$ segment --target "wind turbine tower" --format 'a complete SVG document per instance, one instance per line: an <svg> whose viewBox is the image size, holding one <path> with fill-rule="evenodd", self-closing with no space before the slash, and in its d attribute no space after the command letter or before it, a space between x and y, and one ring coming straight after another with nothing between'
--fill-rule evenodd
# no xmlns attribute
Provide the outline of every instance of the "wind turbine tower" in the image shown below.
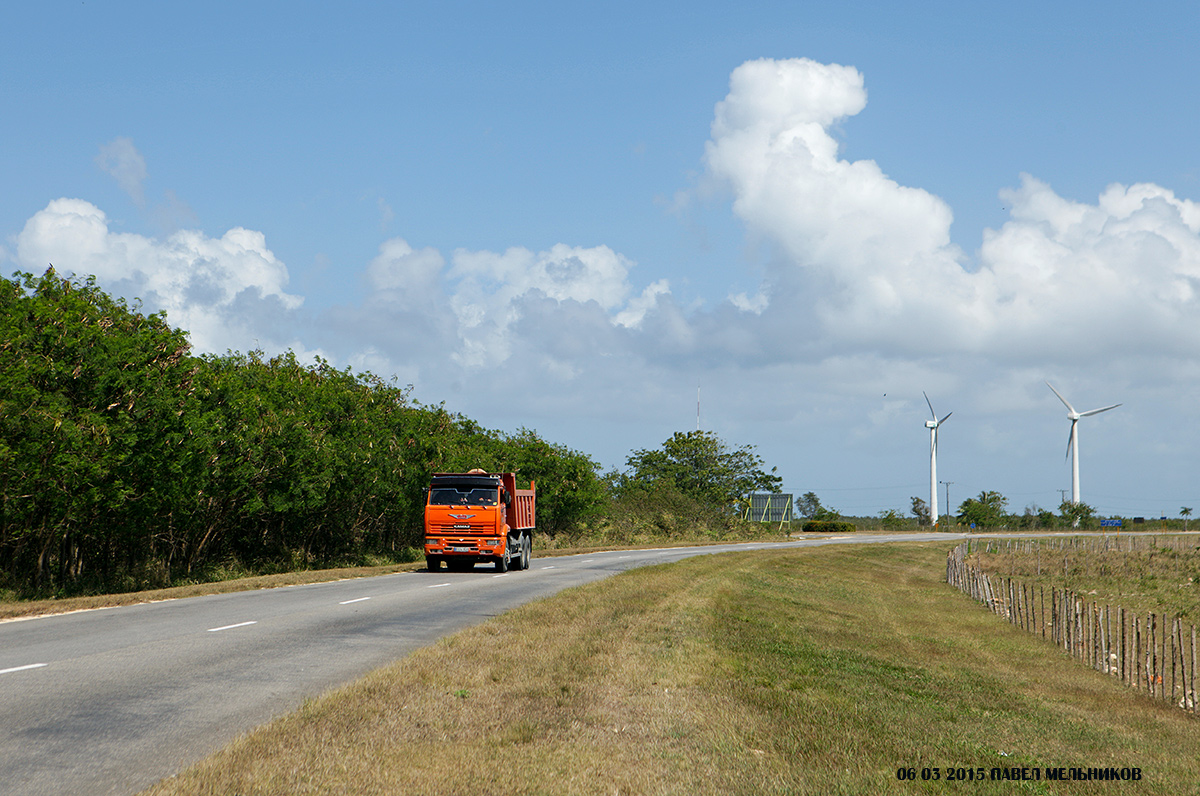
<svg viewBox="0 0 1200 796"><path fill-rule="evenodd" d="M937 497L937 488L938 484L936 462L938 427L951 416L952 412L939 420L926 393L923 392L932 416L932 420L926 421L924 426L930 430L930 516L933 527L937 527L940 518Z"/></svg>
<svg viewBox="0 0 1200 796"><path fill-rule="evenodd" d="M1078 432L1077 423L1082 418L1098 414L1116 408L1122 404L1117 404L1078 413L1067 400L1047 381L1047 385L1068 409L1068 418L1072 421L1068 443L1068 453L1072 460L1072 503L1077 504L1081 503L1079 478Z"/></svg>

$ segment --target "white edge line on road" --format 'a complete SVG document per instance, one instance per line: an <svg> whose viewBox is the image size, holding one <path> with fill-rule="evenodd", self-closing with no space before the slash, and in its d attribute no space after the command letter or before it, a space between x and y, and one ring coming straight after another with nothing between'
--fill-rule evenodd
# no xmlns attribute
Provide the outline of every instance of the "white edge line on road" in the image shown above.
<svg viewBox="0 0 1200 796"><path fill-rule="evenodd" d="M364 601L371 599L370 597L363 597L341 602L338 604L345 605L359 602Z"/></svg>
<svg viewBox="0 0 1200 796"><path fill-rule="evenodd" d="M428 587L429 588L437 588L449 586L452 584L448 582L447 583L435 584Z"/></svg>
<svg viewBox="0 0 1200 796"><path fill-rule="evenodd" d="M46 663L37 663L4 669L0 669L0 675L27 670L45 667L49 665Z"/></svg>
<svg viewBox="0 0 1200 796"><path fill-rule="evenodd" d="M556 567L552 565L549 566L544 566L539 569L545 570L552 569Z"/></svg>
<svg viewBox="0 0 1200 796"><path fill-rule="evenodd" d="M503 573L495 575L492 577L494 578L508 577L509 573Z"/></svg>
<svg viewBox="0 0 1200 796"><path fill-rule="evenodd" d="M216 632L231 629L252 625L258 623L255 621L244 622L215 628L208 629L207 632Z"/></svg>

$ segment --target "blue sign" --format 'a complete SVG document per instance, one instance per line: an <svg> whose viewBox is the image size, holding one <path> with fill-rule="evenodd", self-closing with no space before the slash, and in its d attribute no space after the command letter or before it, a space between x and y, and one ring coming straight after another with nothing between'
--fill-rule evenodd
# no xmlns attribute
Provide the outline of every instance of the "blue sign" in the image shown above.
<svg viewBox="0 0 1200 796"><path fill-rule="evenodd" d="M1103 519L1099 522L1101 527L1122 527L1122 520L1118 518L1119 519Z"/></svg>

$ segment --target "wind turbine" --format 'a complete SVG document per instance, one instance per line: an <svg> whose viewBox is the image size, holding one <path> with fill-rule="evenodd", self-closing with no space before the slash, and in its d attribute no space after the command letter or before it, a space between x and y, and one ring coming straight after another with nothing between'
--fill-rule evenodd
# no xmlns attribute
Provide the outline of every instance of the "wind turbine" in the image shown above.
<svg viewBox="0 0 1200 796"><path fill-rule="evenodd" d="M1068 443L1068 452L1072 460L1072 504L1080 504L1079 468L1078 437L1077 423L1082 418L1098 414L1112 409L1122 405L1117 404L1078 413L1067 400L1047 381L1047 385L1068 409L1068 418L1072 421Z"/></svg>
<svg viewBox="0 0 1200 796"><path fill-rule="evenodd" d="M937 488L938 484L936 466L937 442L938 427L951 416L952 412L939 420L926 393L923 392L933 419L925 422L925 427L930 429L930 516L933 527L937 527L939 520L939 515L937 497Z"/></svg>

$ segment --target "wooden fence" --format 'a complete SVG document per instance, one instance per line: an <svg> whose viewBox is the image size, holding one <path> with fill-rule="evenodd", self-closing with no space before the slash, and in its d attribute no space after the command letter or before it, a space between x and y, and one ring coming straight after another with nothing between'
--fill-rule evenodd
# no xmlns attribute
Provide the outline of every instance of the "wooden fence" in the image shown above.
<svg viewBox="0 0 1200 796"><path fill-rule="evenodd" d="M1196 713L1197 630L1194 624L1185 630L1182 620L1152 613L1141 616L1120 607L1101 605L1069 590L1026 584L1012 578L986 573L967 561L970 542L964 542L948 553L947 581L1014 625L1055 644L1069 655L1155 698L1169 701L1188 712Z"/></svg>

